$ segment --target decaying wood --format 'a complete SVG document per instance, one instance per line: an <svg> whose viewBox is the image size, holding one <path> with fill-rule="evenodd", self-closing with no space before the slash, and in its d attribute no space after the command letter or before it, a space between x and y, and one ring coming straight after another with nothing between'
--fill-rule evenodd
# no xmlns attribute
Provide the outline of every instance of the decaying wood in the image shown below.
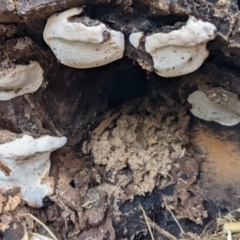
<svg viewBox="0 0 240 240"><path fill-rule="evenodd" d="M50 198L54 202L41 212L21 206L18 210L41 216L43 222L52 222L60 240L64 234L65 239L82 239L99 236L105 239L134 238L145 234L145 224L141 223L138 205L141 200L148 216L159 216L158 211L162 213L162 196L168 196L167 202L177 214L179 218L189 218L198 223L207 216L202 204L204 200L214 201L218 197L216 204L219 208L225 208L224 201L219 190L224 191L224 197L229 203L231 199L224 185L215 184L214 195L209 195L211 186L201 180L204 190L202 192L197 183L200 171L207 176L208 172L205 162L201 170L200 163L212 156L215 161L219 156L206 145L206 140L222 145L222 155L227 156L233 151L235 155L232 159L239 159L238 143L240 127L236 126L228 131L221 127L195 119L189 112L190 107L187 101L188 95L198 89L218 87L240 94L240 17L237 0L111 0L0 0L0 64L6 60L18 64L25 64L30 61L38 61L44 71L44 82L39 90L26 96L21 96L6 102L0 102L0 128L19 134L25 132L41 135L65 135L68 139L67 147L54 155L52 171L56 181L56 194ZM85 7L85 13L92 18L105 23L113 29L121 31L125 36L125 47L124 58L103 67L84 70L70 68L59 63L43 39L42 33L47 20L52 14L74 7ZM211 57L195 72L177 78L167 79L155 75L152 60L149 54L136 50L127 39L132 32L142 31L146 33L173 29L173 24L186 22L189 15L213 23L217 28L217 37L207 45ZM172 131L176 141L180 142L184 150L171 164L171 171L156 173L152 171L145 172L131 169L128 162L128 155L124 156L124 166L117 170L117 164L112 164L113 171L107 171L105 163L94 161L92 153L82 151L83 144L88 144L93 135L100 140L101 136L109 129L109 135L101 138L103 142L110 139L119 119L135 111L138 108L138 119L132 128L140 147L144 149L157 143L154 138L144 139L143 135L155 128L164 132ZM235 171L232 180L228 182L228 191L238 195L239 187L234 181L239 181ZM103 196L98 207L98 198L92 200L90 210L85 210L84 198L89 195L94 198L96 194ZM148 124L144 131L143 116L150 116L153 112L156 119ZM11 221L10 214L0 218L6 228ZM164 147L170 153L176 145L169 144ZM6 175L11 174L9 170L0 164L0 168ZM109 192L114 193L121 201L115 202ZM216 177L208 177L214 182L223 173L216 173ZM151 195L142 187L151 185ZM235 198L228 206L235 207L238 202ZM150 91L153 98L144 98ZM116 183L119 183L118 192L114 192ZM148 196L137 196L136 192ZM163 223L162 219L155 219L159 223ZM110 150L115 151L114 143ZM205 129L211 129L211 135ZM125 201L129 197L133 202ZM203 149L208 149L209 156ZM91 216L98 216L96 221ZM180 127L175 129L177 122ZM16 213L12 213L13 220ZM126 217L120 215L126 213ZM97 235L101 229L101 234ZM157 105L158 100L161 104ZM135 176L130 175L134 172Z"/></svg>

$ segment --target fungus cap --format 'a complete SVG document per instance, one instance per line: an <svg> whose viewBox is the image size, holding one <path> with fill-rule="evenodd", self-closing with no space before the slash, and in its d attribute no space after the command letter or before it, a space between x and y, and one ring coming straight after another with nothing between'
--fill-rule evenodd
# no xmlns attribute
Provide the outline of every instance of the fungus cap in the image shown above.
<svg viewBox="0 0 240 240"><path fill-rule="evenodd" d="M138 47L140 43L141 38L145 35L144 34L143 32L134 32L136 33L131 33L129 37L129 41L131 44L132 45L136 48L138 48Z"/></svg>
<svg viewBox="0 0 240 240"><path fill-rule="evenodd" d="M94 21L86 17L81 19L80 17L74 18L83 12L83 8L72 8L61 13L52 15L48 20L43 33L44 40L49 45L56 57L61 63L70 67L79 68L88 68L102 66L123 57L124 45L124 37L121 32L113 30L107 28L106 25L98 21Z"/></svg>
<svg viewBox="0 0 240 240"><path fill-rule="evenodd" d="M201 119L208 121L213 121L226 126L232 126L238 124L240 121L240 102L237 95L231 92L221 89L222 93L224 94L226 99L225 103L221 104L215 102L210 99L204 92L200 91L196 91L189 95L188 100L189 103L192 104L192 109L190 110L193 115Z"/></svg>
<svg viewBox="0 0 240 240"><path fill-rule="evenodd" d="M20 197L33 207L42 207L44 197L53 194L54 188L54 179L48 176L50 168L50 156L51 152L63 146L67 141L66 137L59 137L45 136L35 139L31 136L27 135L23 135L22 137L0 144L0 162L1 166L0 173L0 191L5 192L11 189L18 188L20 189ZM9 134L5 131L1 131L0 135Z"/></svg>
<svg viewBox="0 0 240 240"><path fill-rule="evenodd" d="M192 16L190 16L185 26L184 26L177 30L174 30L168 33L155 33L150 35L146 37L145 47L146 51L152 56L154 64L155 69L157 74L164 77L172 77L184 75L194 71L198 69L202 64L209 54L208 49L207 51L206 46L207 42L215 38L216 27L212 24L201 20L197 20Z"/></svg>
<svg viewBox="0 0 240 240"><path fill-rule="evenodd" d="M35 92L41 85L43 81L43 71L41 67L38 62L32 61L27 65L17 65L13 67L0 71L0 100L3 101L9 100L18 96L29 93Z"/></svg>

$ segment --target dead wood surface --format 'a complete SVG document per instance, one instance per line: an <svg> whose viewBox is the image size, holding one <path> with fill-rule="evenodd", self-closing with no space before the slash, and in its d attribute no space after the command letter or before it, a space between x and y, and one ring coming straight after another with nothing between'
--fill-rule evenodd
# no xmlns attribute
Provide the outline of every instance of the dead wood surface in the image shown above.
<svg viewBox="0 0 240 240"><path fill-rule="evenodd" d="M198 89L205 88L220 87L240 95L240 27L239 4L237 0L195 0L166 1L140 0L14 0L0 0L0 62L8 60L18 64L25 64L31 60L38 61L44 70L44 82L40 89L34 93L0 103L0 129L8 130L15 133L29 132L33 134L43 135L68 136L67 146L52 155L52 166L50 174L54 176L56 184L55 194L46 200L44 209L32 209L21 203L17 208L4 212L4 207L10 204L14 192L6 196L0 195L0 207L2 226L7 229L12 221L16 223L19 235L23 235L23 226L28 226L29 231L36 231L44 235L47 232L29 218L17 220L18 213L29 212L48 225L60 239L150 239L139 205L145 209L147 215L158 225L178 237L179 231L169 212L164 207L165 203L173 210L185 230L200 234L206 224L215 219L219 211L226 212L238 207L240 193L238 171L240 129L239 125L229 128L194 118L189 111L191 106L187 103L188 95ZM112 28L124 32L126 46L124 58L103 67L84 70L69 68L59 63L43 39L42 33L47 20L52 14L73 7L81 7L85 5L86 14L105 23ZM218 33L216 39L208 44L210 55L206 62L195 72L185 76L169 79L160 77L155 74L150 56L132 47L127 39L130 33L139 31L150 32L172 29L175 23L186 22L189 15L211 22L217 27ZM17 233L7 230L0 235L4 239ZM124 155L121 151L122 144L115 144L113 135L126 146ZM145 157L133 160L132 152L137 152ZM156 157L156 147L161 150L161 158ZM106 155L98 156L102 145ZM156 171L149 170L152 162ZM160 235L155 231L155 237L160 239ZM137 139L131 144L131 136ZM15 47L21 42L22 49ZM152 146L151 156L147 151ZM201 227L195 224L204 223ZM105 162L108 156L110 161ZM150 159L145 161L147 155Z"/></svg>

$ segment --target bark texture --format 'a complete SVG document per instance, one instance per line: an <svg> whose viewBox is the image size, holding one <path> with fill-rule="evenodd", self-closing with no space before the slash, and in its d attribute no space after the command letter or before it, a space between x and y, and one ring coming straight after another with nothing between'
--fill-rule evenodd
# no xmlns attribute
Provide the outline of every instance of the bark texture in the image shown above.
<svg viewBox="0 0 240 240"><path fill-rule="evenodd" d="M187 97L195 90L216 87L224 88L240 95L240 25L239 2L235 0L181 0L177 1L173 0L0 0L0 63L7 61L16 64L26 64L30 61L38 61L44 71L44 83L35 93L22 96L0 103L0 128L16 133L28 132L39 135L48 134L58 136L65 135L68 139L67 146L53 156L51 173L57 182L55 195L51 199L52 203L46 202L47 208L41 211L29 210L33 214L42 217L45 222L53 222L52 228L59 234L59 239L115 239L147 239L146 226L141 220L142 212L137 208L141 202L148 216L153 216L157 224L163 226L167 222L162 219L162 199L175 210L179 218L188 218L200 224L207 217L203 205L203 200L213 202L220 208L226 208L227 201L229 209L236 207L237 201L228 194L224 185L215 184L216 188L212 190L206 180L200 192L197 183L200 163L207 158L198 143L208 138L222 146L217 140L238 142L240 129L238 125L229 130L194 118L189 113L190 106L187 102ZM102 67L84 70L67 67L58 62L51 50L44 41L42 34L47 20L52 14L74 7L85 7L85 13L93 19L97 19L115 30L121 31L125 37L125 51L122 59ZM142 31L146 33L161 31L170 31L186 21L191 15L214 24L217 28L217 37L207 45L210 55L203 65L195 72L184 76L168 79L158 76L154 72L151 55L136 49L129 43L128 37L133 32ZM152 121L145 126L149 142L153 141L147 132L154 128L165 128L158 142L170 131L178 145L171 141L165 147L171 154L176 146L187 149L184 157L175 157L171 166L176 166L159 175L154 172L147 172L147 163L142 171L123 162L119 171L112 162L111 171L107 171L104 164L93 161L91 153L91 135L97 132L101 135L106 129L112 134L118 124L117 119L128 119L136 119L130 127L141 143L139 152L148 146L139 129L143 128L143 116L152 117ZM240 187L233 181L229 181L228 191L240 195ZM176 233L176 224L169 221L165 229ZM210 202L207 206L210 217L214 217L213 206ZM143 187L151 185L151 193L145 197ZM92 199L99 199L89 209L85 208ZM122 201L116 203L109 192L114 193ZM200 129L211 129L210 133L204 130L201 136ZM224 189L224 197L216 189ZM69 229L65 230L65 221L69 222ZM190 230L195 228L192 224L187 223ZM165 212L167 219L171 217L169 212ZM114 152L116 148L112 145L110 151ZM96 136L96 142L102 140ZM116 185L118 192L113 192ZM121 213L128 213L125 217ZM191 142L194 138L197 143Z"/></svg>

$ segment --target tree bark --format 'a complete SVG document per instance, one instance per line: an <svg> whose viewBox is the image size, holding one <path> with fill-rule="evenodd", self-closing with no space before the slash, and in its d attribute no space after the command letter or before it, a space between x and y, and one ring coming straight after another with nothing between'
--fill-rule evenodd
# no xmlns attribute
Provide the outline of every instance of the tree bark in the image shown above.
<svg viewBox="0 0 240 240"><path fill-rule="evenodd" d="M16 64L25 64L31 61L38 61L44 71L44 83L36 92L15 98L9 101L0 101L0 129L8 130L17 133L27 132L40 135L48 134L58 136L65 135L68 139L66 150L73 153L74 157L70 154L69 162L77 168L76 161L84 156L82 149L85 142L90 139L92 132L109 114L121 109L122 104L135 99L142 99L151 91L161 99L161 104L167 102L166 106L174 112L175 106L179 107L179 115L183 115L181 105L187 111L190 107L186 101L190 93L204 85L223 88L240 95L240 25L239 2L235 0L211 0L207 1L203 0L65 0L0 0L0 64L7 60ZM89 17L96 19L121 32L125 35L125 49L124 58L102 67L90 69L76 69L65 66L58 62L51 50L43 40L43 31L47 20L51 15L73 7L83 7ZM206 45L211 55L197 71L185 76L168 79L155 75L151 55L134 48L127 39L132 32L142 31L146 33L151 33L157 31L169 31L174 28L174 24L186 22L189 15L214 24L217 29L217 37ZM131 203L121 204L121 211L129 212L138 206L140 199L161 209L161 205L158 200L164 194L168 194L168 189L163 191L157 190L152 195L145 198L138 197ZM124 235L125 222L123 220L119 226L115 218L111 216L117 237L131 237L138 229L130 224L129 233ZM200 156L198 150L194 149L197 156L195 172L190 174L191 182L188 187L192 189L198 176ZM85 157L79 164L86 171L95 165L89 155L85 165ZM235 206L237 201L228 196L228 205ZM129 222L139 217L139 212L131 215ZM181 161L177 163L184 165L182 174L187 175L187 167ZM112 231L112 225L107 220L104 225ZM79 230L86 226L79 220ZM195 133L193 120L189 128ZM68 164L64 162L60 163L68 170ZM155 210L149 208L146 213L151 214ZM87 231L77 239L83 240ZM185 127L181 136L185 137L185 131L187 127ZM100 178L108 180L104 173ZM174 195L176 203L180 196ZM223 201L217 204L224 208ZM211 124L210 129L216 130ZM239 127L236 127L235 132L239 131ZM102 165L97 170L101 171ZM174 177L179 173L173 173ZM109 210L109 216L113 213ZM161 91L162 97L158 96ZM94 228L95 233L99 230ZM74 174L69 170L71 176Z"/></svg>

